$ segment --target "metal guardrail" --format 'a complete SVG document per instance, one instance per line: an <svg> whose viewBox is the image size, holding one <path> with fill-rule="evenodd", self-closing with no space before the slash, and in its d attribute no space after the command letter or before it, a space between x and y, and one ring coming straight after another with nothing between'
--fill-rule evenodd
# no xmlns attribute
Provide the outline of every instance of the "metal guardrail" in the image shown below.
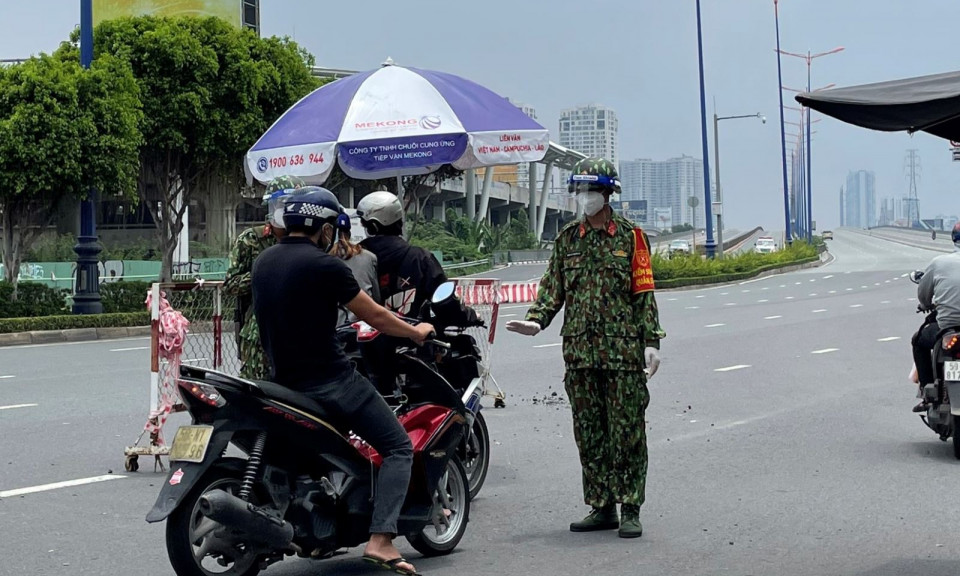
<svg viewBox="0 0 960 576"><path fill-rule="evenodd" d="M448 265L443 265L442 268L446 271L456 270L463 269L485 265L491 265L491 259L486 259L468 262L454 264Z"/></svg>

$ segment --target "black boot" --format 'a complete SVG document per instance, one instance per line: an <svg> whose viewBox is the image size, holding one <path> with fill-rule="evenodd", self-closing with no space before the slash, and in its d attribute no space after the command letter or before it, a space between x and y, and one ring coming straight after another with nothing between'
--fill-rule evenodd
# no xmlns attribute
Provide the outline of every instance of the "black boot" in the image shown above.
<svg viewBox="0 0 960 576"><path fill-rule="evenodd" d="M578 522L574 522L570 524L570 531L575 532L589 532L603 530L619 529L619 521L615 504L610 504L600 508L593 508L591 512L582 520Z"/></svg>

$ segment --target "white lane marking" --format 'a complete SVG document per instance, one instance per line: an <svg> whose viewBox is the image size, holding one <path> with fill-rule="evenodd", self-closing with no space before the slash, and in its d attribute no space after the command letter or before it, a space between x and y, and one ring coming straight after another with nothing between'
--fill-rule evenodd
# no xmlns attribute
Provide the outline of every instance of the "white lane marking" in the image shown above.
<svg viewBox="0 0 960 576"><path fill-rule="evenodd" d="M36 407L39 405L35 403L31 403L29 404L23 404L3 406L0 406L0 410L16 409L23 408L32 407Z"/></svg>
<svg viewBox="0 0 960 576"><path fill-rule="evenodd" d="M725 292L723 293L719 294L723 296L729 295L729 292Z"/></svg>
<svg viewBox="0 0 960 576"><path fill-rule="evenodd" d="M836 290L832 290L828 292L830 293L828 294L836 294Z"/></svg>
<svg viewBox="0 0 960 576"><path fill-rule="evenodd" d="M498 315L500 319L501 318L507 318L519 316L516 314L501 314L503 315Z"/></svg>
<svg viewBox="0 0 960 576"><path fill-rule="evenodd" d="M669 298L666 300L671 301L677 301L677 298Z"/></svg>
<svg viewBox="0 0 960 576"><path fill-rule="evenodd" d="M813 310L812 313L817 314L815 313L820 313L827 312L827 310L825 309L816 309L818 310Z"/></svg>
<svg viewBox="0 0 960 576"><path fill-rule="evenodd" d="M519 305L501 306L498 308L501 310L505 310L523 308L528 308L532 305L530 304L523 304Z"/></svg>
<svg viewBox="0 0 960 576"><path fill-rule="evenodd" d="M0 380L7 379L11 379L16 377L13 375L0 375Z"/></svg>
<svg viewBox="0 0 960 576"><path fill-rule="evenodd" d="M819 294L815 293L812 293L808 295L811 297L815 297Z"/></svg>
<svg viewBox="0 0 960 576"><path fill-rule="evenodd" d="M878 283L875 283L874 286L880 286L880 285L879 281Z"/></svg>
<svg viewBox="0 0 960 576"><path fill-rule="evenodd" d="M703 326L706 328L711 328L722 327L726 325L727 324L721 323L716 323L714 324L710 324Z"/></svg>
<svg viewBox="0 0 960 576"><path fill-rule="evenodd" d="M854 289L852 288L847 288L844 290L848 291L852 291Z"/></svg>
<svg viewBox="0 0 960 576"><path fill-rule="evenodd" d="M750 291L750 289L746 289L741 291L743 293L749 293Z"/></svg>
<svg viewBox="0 0 960 576"><path fill-rule="evenodd" d="M826 349L812 351L811 354L825 354L839 351L839 349L833 348L828 348Z"/></svg>
<svg viewBox="0 0 960 576"><path fill-rule="evenodd" d="M809 282L816 282L816 279L810 279Z"/></svg>
<svg viewBox="0 0 960 576"><path fill-rule="evenodd" d="M865 285L863 285L862 284L861 289L866 289L869 287Z"/></svg>
<svg viewBox="0 0 960 576"><path fill-rule="evenodd" d="M769 287L764 287L760 290L769 290Z"/></svg>
<svg viewBox="0 0 960 576"><path fill-rule="evenodd" d="M185 359L180 362L185 363L191 363L209 361L211 360L208 358L194 358L192 359Z"/></svg>
<svg viewBox="0 0 960 576"><path fill-rule="evenodd" d="M728 306L735 306L738 304L734 303L726 303L723 305Z"/></svg>
<svg viewBox="0 0 960 576"><path fill-rule="evenodd" d="M0 499L59 489L109 481L123 479L127 476L119 475L104 475L95 477L81 479L41 485L5 491L0 491Z"/></svg>
<svg viewBox="0 0 960 576"><path fill-rule="evenodd" d="M849 308L856 308L863 307L863 305L861 304L854 304L849 306L851 307Z"/></svg>
<svg viewBox="0 0 960 576"><path fill-rule="evenodd" d="M795 285L800 285L803 283L799 282L796 282Z"/></svg>
<svg viewBox="0 0 960 576"><path fill-rule="evenodd" d="M748 368L752 366L748 365L735 365L727 367L720 368L713 370L716 372L726 372L738 370Z"/></svg>
<svg viewBox="0 0 960 576"><path fill-rule="evenodd" d="M561 346L563 342L557 342L559 343L555 343L540 345L536 345L532 347L534 348L545 348Z"/></svg>
<svg viewBox="0 0 960 576"><path fill-rule="evenodd" d="M771 316L768 316L764 318L764 320L768 320L779 319L783 317L782 315L775 315Z"/></svg>
<svg viewBox="0 0 960 576"><path fill-rule="evenodd" d="M881 301L881 304L888 304L892 303L888 300L884 300L886 301Z"/></svg>
<svg viewBox="0 0 960 576"><path fill-rule="evenodd" d="M887 337L878 339L877 341L880 342L888 342L895 341L900 339L901 338L897 336L893 336L891 337Z"/></svg>
<svg viewBox="0 0 960 576"><path fill-rule="evenodd" d="M909 274L907 273L905 273L901 275L900 278L906 278Z"/></svg>
<svg viewBox="0 0 960 576"><path fill-rule="evenodd" d="M759 302L757 303L766 303L770 301L767 299L762 299L757 301Z"/></svg>
<svg viewBox="0 0 960 576"><path fill-rule="evenodd" d="M705 296L703 295L699 295L694 298L699 299L705 298Z"/></svg>
<svg viewBox="0 0 960 576"><path fill-rule="evenodd" d="M125 352L129 351L148 350L149 348L148 346L145 346L141 347L137 347L121 348L108 350L111 352Z"/></svg>
<svg viewBox="0 0 960 576"><path fill-rule="evenodd" d="M791 296L787 296L789 297L785 297L785 300L792 300L795 298Z"/></svg>
<svg viewBox="0 0 960 576"><path fill-rule="evenodd" d="M828 275L823 277L824 280L828 279L833 278L833 275Z"/></svg>
<svg viewBox="0 0 960 576"><path fill-rule="evenodd" d="M915 301L917 299L910 297L912 298L907 298L906 301L911 302Z"/></svg>
<svg viewBox="0 0 960 576"><path fill-rule="evenodd" d="M785 288L786 286L787 285L783 285L783 284L778 287L780 288Z"/></svg>
<svg viewBox="0 0 960 576"><path fill-rule="evenodd" d="M890 280L886 280L885 283L889 283L892 281Z"/></svg>
<svg viewBox="0 0 960 576"><path fill-rule="evenodd" d="M685 307L685 309L690 310L695 310L699 309L699 306L687 306L689 307Z"/></svg>

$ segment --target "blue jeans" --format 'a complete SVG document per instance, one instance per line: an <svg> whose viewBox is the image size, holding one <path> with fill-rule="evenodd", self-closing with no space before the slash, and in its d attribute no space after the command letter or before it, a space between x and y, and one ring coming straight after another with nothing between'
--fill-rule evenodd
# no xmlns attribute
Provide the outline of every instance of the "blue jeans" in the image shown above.
<svg viewBox="0 0 960 576"><path fill-rule="evenodd" d="M407 433L383 398L369 381L354 370L340 380L303 390L302 393L310 397L330 413L334 425L341 430L351 430L371 445L383 459L377 476L374 497L374 508L370 530L372 534L396 534L399 515L406 496L410 478L413 458L412 444Z"/></svg>

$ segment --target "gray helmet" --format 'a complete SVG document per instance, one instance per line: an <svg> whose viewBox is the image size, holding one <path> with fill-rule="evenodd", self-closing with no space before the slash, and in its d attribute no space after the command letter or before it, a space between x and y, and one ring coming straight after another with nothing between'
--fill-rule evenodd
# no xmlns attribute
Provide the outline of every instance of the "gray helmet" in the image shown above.
<svg viewBox="0 0 960 576"><path fill-rule="evenodd" d="M377 191L364 196L357 205L356 212L364 225L375 223L381 228L387 227L403 220L403 208L400 200L395 194L385 191Z"/></svg>

